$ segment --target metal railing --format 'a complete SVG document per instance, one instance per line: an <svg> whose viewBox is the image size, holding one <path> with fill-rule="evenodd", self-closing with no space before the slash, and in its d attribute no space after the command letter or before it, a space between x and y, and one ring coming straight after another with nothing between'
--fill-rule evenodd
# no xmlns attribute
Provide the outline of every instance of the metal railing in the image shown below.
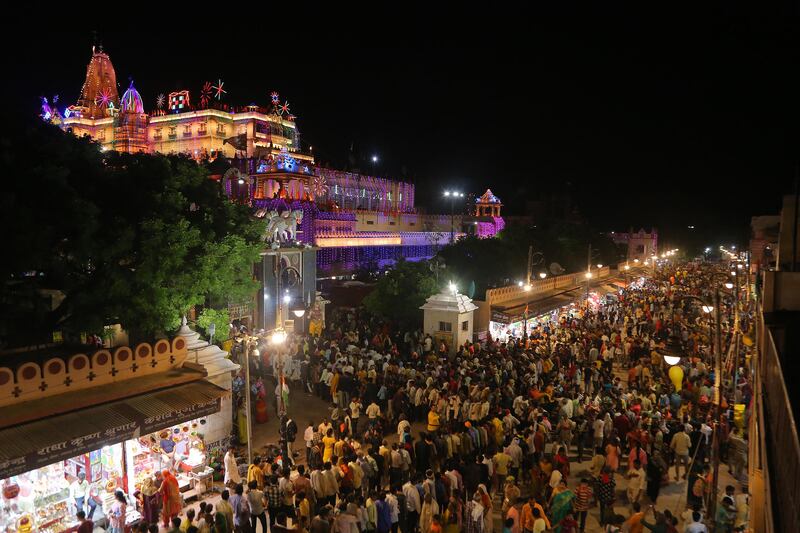
<svg viewBox="0 0 800 533"><path fill-rule="evenodd" d="M795 532L800 531L800 443L798 439L797 428L785 381L780 357L771 331L768 326L761 329L763 350L760 356L759 373L764 412L764 434L768 461L766 467L772 504L773 531Z"/></svg>

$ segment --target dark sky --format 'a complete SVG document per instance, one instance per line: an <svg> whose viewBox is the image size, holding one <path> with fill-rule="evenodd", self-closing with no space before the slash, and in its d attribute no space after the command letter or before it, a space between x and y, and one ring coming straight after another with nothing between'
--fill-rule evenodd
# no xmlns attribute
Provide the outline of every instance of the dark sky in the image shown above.
<svg viewBox="0 0 800 533"><path fill-rule="evenodd" d="M473 33L439 42L424 38L387 39L395 48L367 48L357 35L348 41L327 33L275 34L231 38L187 24L154 25L146 31L97 26L99 36L114 65L122 91L131 76L150 110L157 94L188 87L194 97L204 81L224 80L229 104L267 103L269 91L276 90L291 103L306 145L312 144L318 160L341 168L352 141L361 157L379 154L379 173L393 177L408 176L417 184L417 203L431 211L447 211L440 194L448 186L479 194L489 186L507 205L507 213L522 213L525 200L548 190L570 190L584 215L600 230L657 225L665 239L682 240L688 224L711 245L746 231L750 215L776 213L781 191L790 191L798 152L798 24L790 23L758 26L739 21L694 27L535 26L515 37L501 38ZM91 51L91 29L60 33L50 26L10 59L17 78L9 87L20 106L37 107L37 96L59 94L64 107L77 99Z"/></svg>

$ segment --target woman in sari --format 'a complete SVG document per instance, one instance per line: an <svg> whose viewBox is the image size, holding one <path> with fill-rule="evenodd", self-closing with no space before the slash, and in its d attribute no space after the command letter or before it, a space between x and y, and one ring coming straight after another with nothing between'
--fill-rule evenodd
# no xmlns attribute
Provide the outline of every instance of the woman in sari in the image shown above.
<svg viewBox="0 0 800 533"><path fill-rule="evenodd" d="M149 524L157 524L161 506L161 498L151 476L147 476L143 481L141 489L142 513L145 521Z"/></svg>
<svg viewBox="0 0 800 533"><path fill-rule="evenodd" d="M560 523L572 510L572 502L576 496L574 492L567 487L566 483L563 479L553 492L550 504L551 522L554 526L554 533L560 533L561 529Z"/></svg>
<svg viewBox="0 0 800 533"><path fill-rule="evenodd" d="M468 531L472 533L485 533L484 527L485 523L485 509L482 503L483 499L479 491L476 491L471 501L467 503L465 515L465 531Z"/></svg>
<svg viewBox="0 0 800 533"><path fill-rule="evenodd" d="M605 450L606 452L606 465L610 468L612 472L616 472L619 468L619 463L621 452L618 440L615 438L608 443Z"/></svg>
<svg viewBox="0 0 800 533"><path fill-rule="evenodd" d="M174 475L166 469L162 473L163 481L159 491L161 493L163 505L162 510L162 516L164 527L170 527L171 519L178 516L182 509L182 502L178 482Z"/></svg>
<svg viewBox="0 0 800 533"><path fill-rule="evenodd" d="M487 487L483 484L479 484L477 492L481 497L481 503L484 509L484 518L485 522L484 527L484 533L492 533L494 524L493 515L493 504L492 499L488 492Z"/></svg>
<svg viewBox="0 0 800 533"><path fill-rule="evenodd" d="M463 514L455 497L451 496L450 501L443 517L444 521L444 533L460 533L462 530L462 518Z"/></svg>
<svg viewBox="0 0 800 533"><path fill-rule="evenodd" d="M560 471L565 481L568 477L570 472L570 464L568 456L566 451L564 447L559 447L558 451L554 459L554 466Z"/></svg>
<svg viewBox="0 0 800 533"><path fill-rule="evenodd" d="M430 533L434 515L439 515L439 507L437 501L433 499L430 493L426 493L420 514L420 528L423 533Z"/></svg>

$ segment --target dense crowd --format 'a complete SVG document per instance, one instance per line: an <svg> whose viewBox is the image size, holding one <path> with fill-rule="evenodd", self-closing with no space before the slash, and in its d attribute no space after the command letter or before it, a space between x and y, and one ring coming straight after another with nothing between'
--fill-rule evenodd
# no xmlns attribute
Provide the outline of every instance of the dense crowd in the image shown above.
<svg viewBox="0 0 800 533"><path fill-rule="evenodd" d="M226 457L226 490L215 514L206 516L201 527L225 532L218 515L228 516L227 528L255 532L258 524L316 533L417 533L489 533L502 528L503 533L584 532L590 509L599 506L600 531L703 532L709 524L724 532L742 530L748 519L747 493L732 484L713 502L714 365L710 353L708 318L684 294L707 298L713 272L707 267L689 266L661 278L641 280L600 305L570 306L530 330L525 338L464 344L451 356L447 347L418 331L400 332L357 310L334 312L322 337L290 338L288 353L301 363L303 387L331 403L330 416L299 429L293 420L282 431L290 444L305 441L305 464L296 465L287 455L256 457L241 480L232 449ZM747 444L725 398L748 405L747 372L742 370L736 384L726 379L719 431L722 455L735 479L744 481ZM675 482L686 484L683 508L656 510L661 488ZM253 369L256 375L284 362L266 347ZM731 301L725 300L721 328L727 336L733 326ZM665 354L682 354L680 376L662 359ZM616 514L620 506L628 506L628 514ZM626 491L616 490L624 478Z"/></svg>

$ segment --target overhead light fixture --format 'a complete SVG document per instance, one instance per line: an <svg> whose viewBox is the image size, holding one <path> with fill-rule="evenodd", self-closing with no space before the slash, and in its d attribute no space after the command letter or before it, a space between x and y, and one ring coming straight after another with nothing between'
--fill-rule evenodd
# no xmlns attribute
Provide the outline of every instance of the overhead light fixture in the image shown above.
<svg viewBox="0 0 800 533"><path fill-rule="evenodd" d="M714 306L703 305L702 308L703 312L707 314L712 312L714 308L712 307Z"/></svg>
<svg viewBox="0 0 800 533"><path fill-rule="evenodd" d="M663 356L664 360L668 365L673 366L679 363L681 358L681 357L677 356L673 356L665 355Z"/></svg>
<svg viewBox="0 0 800 533"><path fill-rule="evenodd" d="M300 318L303 317L305 313L305 309L303 308L299 308L294 310L293 309L293 313L296 317Z"/></svg>
<svg viewBox="0 0 800 533"><path fill-rule="evenodd" d="M730 282L728 282L723 285L729 290L733 288L734 284Z"/></svg>
<svg viewBox="0 0 800 533"><path fill-rule="evenodd" d="M547 276L548 275L544 272L541 272L539 275L539 276L541 279L545 279Z"/></svg>
<svg viewBox="0 0 800 533"><path fill-rule="evenodd" d="M587 279L591 279L593 275L591 272L586 272L585 276Z"/></svg>

